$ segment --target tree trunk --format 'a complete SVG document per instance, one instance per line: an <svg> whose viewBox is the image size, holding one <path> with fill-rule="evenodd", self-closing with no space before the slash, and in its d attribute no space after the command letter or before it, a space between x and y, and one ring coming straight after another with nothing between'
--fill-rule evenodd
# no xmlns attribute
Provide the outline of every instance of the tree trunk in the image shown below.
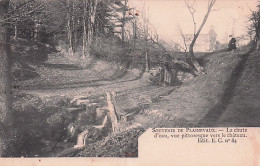
<svg viewBox="0 0 260 166"><path fill-rule="evenodd" d="M259 52L260 48L260 40L258 38L257 43L256 51L257 49Z"/></svg>
<svg viewBox="0 0 260 166"><path fill-rule="evenodd" d="M7 130L9 130L12 125L13 121L12 116L12 106L11 85L12 85L11 78L10 56L10 36L7 25L5 23L1 22L0 23L0 128L0 156L4 155L6 149L4 149L5 139L4 135L7 134ZM0 20L4 20L8 11L9 5L9 0L0 0Z"/></svg>
<svg viewBox="0 0 260 166"><path fill-rule="evenodd" d="M36 22L37 23L33 23L35 24L34 27L34 41L38 41L39 39L39 32L38 23Z"/></svg>
<svg viewBox="0 0 260 166"><path fill-rule="evenodd" d="M95 22L96 9L98 1L99 0L85 0L84 3L84 17L83 22L84 20L83 27L84 25L83 40L83 58L89 56L90 54L90 48L92 41L93 37L93 33L94 29L93 29ZM84 37L85 30L86 28L87 32L86 37ZM87 21L86 19L87 16ZM87 22L87 26L86 24Z"/></svg>
<svg viewBox="0 0 260 166"><path fill-rule="evenodd" d="M136 37L137 39L136 30L136 19L134 15L133 28L133 49L135 52L136 44Z"/></svg>
<svg viewBox="0 0 260 166"><path fill-rule="evenodd" d="M150 62L150 54L149 56L147 49L145 53L146 59L146 67L145 65L146 72L149 72L150 70L150 65L151 67Z"/></svg>
<svg viewBox="0 0 260 166"><path fill-rule="evenodd" d="M76 25L75 21L76 23L75 12L75 3L76 2L72 1L72 31L73 31L72 35L74 36L74 40L72 44L72 48L74 52L76 49L76 40L77 42L76 37L77 39L76 30ZM72 38L71 40L73 40Z"/></svg>
<svg viewBox="0 0 260 166"><path fill-rule="evenodd" d="M198 30L194 35L194 37L190 45L189 50L188 58L188 62L191 66L192 67L195 69L195 73L197 70L197 73L204 73L204 70L202 66L200 66L200 65L196 59L194 55L193 49L197 39L199 35L207 20L212 8L214 5L216 1L217 0L209 0L208 3L208 7L206 15L205 15L203 20Z"/></svg>
<svg viewBox="0 0 260 166"><path fill-rule="evenodd" d="M256 50L260 50L260 20L258 20L258 26L256 27L258 27L256 31L257 36L256 34L256 41L257 39L256 44Z"/></svg>
<svg viewBox="0 0 260 166"><path fill-rule="evenodd" d="M72 34L71 15L70 4L70 0L67 0L68 9L67 18L67 34L69 45L68 52L70 56L73 56L73 50L72 39L72 35L74 34Z"/></svg>
<svg viewBox="0 0 260 166"><path fill-rule="evenodd" d="M195 35L194 33L194 37L190 45L189 49L188 60L189 58L188 63L190 63L193 68L199 73L202 73L204 69L200 65L196 59L194 55L193 49L196 41L202 29L206 22L210 12L210 10L208 10L207 14L205 16L201 25L196 33Z"/></svg>
<svg viewBox="0 0 260 166"><path fill-rule="evenodd" d="M121 33L122 40L122 44L124 44L125 38L125 24L126 12L127 0L124 1L123 11L123 15L122 24L121 32L122 34Z"/></svg>
<svg viewBox="0 0 260 166"><path fill-rule="evenodd" d="M72 39L72 35L71 24L71 20L68 20L67 24L68 36L69 45L68 52L70 56L73 56Z"/></svg>
<svg viewBox="0 0 260 166"><path fill-rule="evenodd" d="M14 39L17 39L17 33L18 33L17 29L17 25L15 25L14 30Z"/></svg>
<svg viewBox="0 0 260 166"><path fill-rule="evenodd" d="M151 67L151 58L149 53L148 40L149 28L148 30L149 19L148 21L149 17L148 15L149 13L149 9L148 7L148 12L146 13L145 11L144 23L144 27L145 33L144 31L145 35L145 46L146 62L146 71L149 72Z"/></svg>
<svg viewBox="0 0 260 166"><path fill-rule="evenodd" d="M16 18L15 17L14 30L14 39L17 39L18 35L18 28L17 27L18 23L18 19ZM15 5L14 10L17 10Z"/></svg>
<svg viewBox="0 0 260 166"><path fill-rule="evenodd" d="M82 46L82 57L85 58L87 53L86 51L87 49L87 24L86 26L87 18L87 11L88 13L87 8L87 4L86 0L83 2L83 31Z"/></svg>
<svg viewBox="0 0 260 166"><path fill-rule="evenodd" d="M89 9L87 13L88 13L87 22L87 33L86 48L86 52L85 56L89 56L90 54L90 48L92 40L93 29L92 26L92 0L89 0L88 5Z"/></svg>
<svg viewBox="0 0 260 166"><path fill-rule="evenodd" d="M86 24L86 20L84 15L83 18L83 31L82 46L82 56L83 58L86 57L86 47L87 35L86 30L87 32ZM85 12L85 9L84 10Z"/></svg>

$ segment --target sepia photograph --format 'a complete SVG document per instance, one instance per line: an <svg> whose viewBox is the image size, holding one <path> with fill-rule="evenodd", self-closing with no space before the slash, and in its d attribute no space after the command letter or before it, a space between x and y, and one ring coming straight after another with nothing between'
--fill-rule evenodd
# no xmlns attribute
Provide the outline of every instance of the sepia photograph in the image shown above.
<svg viewBox="0 0 260 166"><path fill-rule="evenodd" d="M235 127L245 127L238 132L245 132L247 127L260 127L260 1L256 0L0 0L0 158L11 158L67 157L124 158L138 159L140 147L138 139L147 129L164 128L186 128L186 132L212 131L201 128Z"/></svg>

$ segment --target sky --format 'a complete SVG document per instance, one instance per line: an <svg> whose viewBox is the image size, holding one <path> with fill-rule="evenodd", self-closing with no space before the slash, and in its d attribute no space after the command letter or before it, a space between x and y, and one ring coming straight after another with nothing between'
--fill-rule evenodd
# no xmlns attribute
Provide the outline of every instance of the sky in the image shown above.
<svg viewBox="0 0 260 166"><path fill-rule="evenodd" d="M138 9L142 10L145 3L146 9L150 8L149 9L149 20L155 28L159 36L159 38L167 42L175 41L180 35L179 31L177 27L180 26L184 34L193 34L193 25L192 18L183 0L130 0L130 6L134 6ZM256 10L257 0L217 0L213 8L214 11L210 13L209 17L201 33L208 33L211 26L213 26L215 31L217 34L217 40L221 42L227 42L224 40L228 40L228 35L232 35L238 37L243 34L247 32L246 28L249 24L248 20L251 10ZM207 6L207 0L197 0L195 5L196 11L195 15L195 19L197 23L197 28L200 25L206 12Z"/></svg>

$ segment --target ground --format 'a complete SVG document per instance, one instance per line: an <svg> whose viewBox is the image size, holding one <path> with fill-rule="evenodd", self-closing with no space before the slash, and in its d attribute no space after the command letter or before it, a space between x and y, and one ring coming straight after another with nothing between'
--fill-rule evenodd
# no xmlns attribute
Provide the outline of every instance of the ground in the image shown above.
<svg viewBox="0 0 260 166"><path fill-rule="evenodd" d="M141 124L142 130L130 132L131 137L136 138L133 133L141 134L144 129L155 127L211 127L238 126L255 127L260 126L260 76L260 61L259 52L251 52L241 50L234 52L225 52L205 54L200 59L206 71L206 74L202 74L186 82L176 86L171 86L153 85L149 80L147 75L137 68L126 68L122 64L109 62L101 60L91 60L91 65L82 68L74 64L67 58L60 53L53 53L48 55L48 60L42 63L34 64L29 65L40 75L33 78L22 80L16 80L14 83L15 87L14 91L16 96L23 96L18 98L14 103L18 110L21 106L25 111L29 106L23 103L31 103L35 106L36 101L41 103L38 107L42 106L49 109L44 109L48 115L52 115L58 111L62 112L61 107L67 106L61 104L61 100L69 101L76 96L83 96L91 98L101 102L105 102L106 92L113 91L117 94L115 98L117 110L122 114L132 113L132 117L131 122ZM88 148L82 152L69 152L71 155L64 154L63 156L108 156L105 150L91 153ZM126 153L123 152L118 154L114 153L110 155L124 157ZM130 158L136 155L136 151L130 152ZM71 144L64 143L67 147L71 147ZM115 138L111 135L111 142ZM95 143L89 147L95 147ZM28 95L33 96L28 99ZM138 145L133 145L136 149Z"/></svg>

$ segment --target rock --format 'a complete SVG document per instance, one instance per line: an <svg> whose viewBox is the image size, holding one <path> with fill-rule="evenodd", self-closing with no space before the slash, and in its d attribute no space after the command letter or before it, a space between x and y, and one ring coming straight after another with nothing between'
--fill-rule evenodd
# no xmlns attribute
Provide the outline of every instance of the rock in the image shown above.
<svg viewBox="0 0 260 166"><path fill-rule="evenodd" d="M70 123L68 127L67 128L67 135L68 137L66 141L72 139L74 139L76 136L78 128L79 127L74 124L74 123Z"/></svg>
<svg viewBox="0 0 260 166"><path fill-rule="evenodd" d="M75 105L79 106L80 105L88 105L90 102L90 100L86 99L82 100L84 99L80 99L76 101L75 104Z"/></svg>
<svg viewBox="0 0 260 166"><path fill-rule="evenodd" d="M67 110L67 111L72 113L82 111L84 109L81 107L70 107L65 109Z"/></svg>
<svg viewBox="0 0 260 166"><path fill-rule="evenodd" d="M85 106L89 108L94 107L98 107L98 103L90 103Z"/></svg>
<svg viewBox="0 0 260 166"><path fill-rule="evenodd" d="M81 103L85 103L88 104L90 102L87 98L86 96L75 96L70 102L70 104L77 106L81 104Z"/></svg>
<svg viewBox="0 0 260 166"><path fill-rule="evenodd" d="M85 147L86 143L87 134L89 133L89 130L87 130L83 131L83 132L79 134L77 141L77 144L73 146L75 147L73 148L81 148Z"/></svg>
<svg viewBox="0 0 260 166"><path fill-rule="evenodd" d="M97 140L101 140L103 137L102 132L100 132L100 130L96 128L92 127L87 127L83 132L78 135L77 145L74 146L74 148L81 148L86 147L87 144L89 144L99 141Z"/></svg>

